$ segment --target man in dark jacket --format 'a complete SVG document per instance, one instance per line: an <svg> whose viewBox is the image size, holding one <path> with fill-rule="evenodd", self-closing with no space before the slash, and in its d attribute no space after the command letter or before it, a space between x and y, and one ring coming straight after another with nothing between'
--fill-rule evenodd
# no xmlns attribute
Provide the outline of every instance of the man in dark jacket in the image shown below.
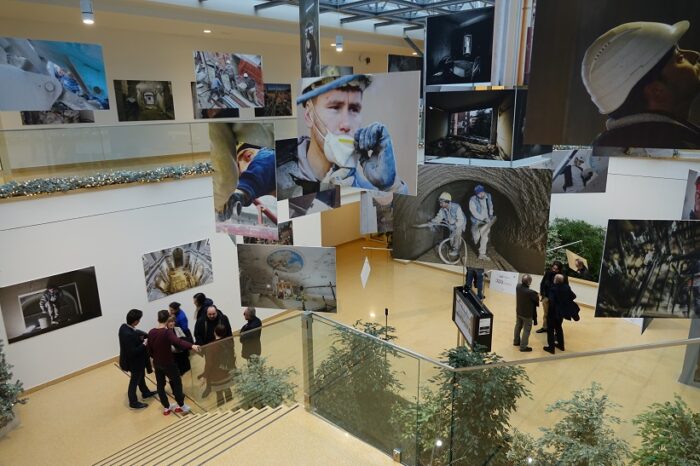
<svg viewBox="0 0 700 466"><path fill-rule="evenodd" d="M244 359L248 359L252 355L261 355L261 341L260 339L262 323L260 319L256 317L256 309L253 307L247 307L243 313L246 323L240 330L240 341L242 346L241 355Z"/></svg>
<svg viewBox="0 0 700 466"><path fill-rule="evenodd" d="M531 352L532 348L528 346L529 338L533 323L537 325L537 314L536 309L539 305L539 301L537 292L529 288L532 281L532 277L526 273L521 279L521 283L516 286L516 323L514 331L514 346L519 346L521 352Z"/></svg>
<svg viewBox="0 0 700 466"><path fill-rule="evenodd" d="M139 388L144 399L156 395L157 392L149 390L145 382L145 373L147 365L151 368L144 342L145 333L136 329L143 315L142 311L135 309L131 309L127 314L126 319L126 323L121 325L118 333L120 346L120 356L119 363L122 370L130 372L130 379L128 387L128 396L130 409L139 409L146 408L148 404L138 401L136 393L137 386Z"/></svg>
<svg viewBox="0 0 700 466"><path fill-rule="evenodd" d="M226 333L224 338L227 337L232 336L232 331L229 320L222 312L212 305L206 309L206 314L200 317L195 326L195 343L199 345L205 345L215 340L214 329L221 324L226 328Z"/></svg>
<svg viewBox="0 0 700 466"><path fill-rule="evenodd" d="M549 296L549 291L553 284L554 276L563 272L563 264L559 261L553 261L550 270L546 271L540 283L540 298L542 302L543 308L542 327L535 332L538 333L543 333L547 332L548 324Z"/></svg>
<svg viewBox="0 0 700 466"><path fill-rule="evenodd" d="M195 323L204 315L209 307L214 305L214 302L203 293L196 293L193 297L193 301L195 308L195 314L194 319Z"/></svg>
<svg viewBox="0 0 700 466"><path fill-rule="evenodd" d="M542 349L552 354L555 354L555 344L561 351L565 350L563 329L562 325L564 317L571 317L575 315L575 320L578 320L578 314L573 312L577 307L574 302L576 296L565 281L565 276L561 274L556 274L554 278L554 282L549 291L549 307L547 330L547 339L548 345Z"/></svg>

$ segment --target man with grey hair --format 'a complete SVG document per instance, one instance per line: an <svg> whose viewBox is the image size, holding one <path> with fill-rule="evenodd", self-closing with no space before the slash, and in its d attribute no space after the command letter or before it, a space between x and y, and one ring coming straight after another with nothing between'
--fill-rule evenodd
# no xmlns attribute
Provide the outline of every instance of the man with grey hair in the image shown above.
<svg viewBox="0 0 700 466"><path fill-rule="evenodd" d="M528 346L529 338L533 324L537 325L537 308L539 304L538 292L529 288L533 278L530 275L526 274L521 277L521 283L516 286L516 322L514 332L514 346L519 346L521 352L531 352L532 348Z"/></svg>
<svg viewBox="0 0 700 466"><path fill-rule="evenodd" d="M253 355L261 355L261 343L260 339L262 323L260 319L256 315L256 308L251 306L244 308L243 315L247 323L243 325L240 331L240 340L242 348L241 355L245 360L249 359Z"/></svg>

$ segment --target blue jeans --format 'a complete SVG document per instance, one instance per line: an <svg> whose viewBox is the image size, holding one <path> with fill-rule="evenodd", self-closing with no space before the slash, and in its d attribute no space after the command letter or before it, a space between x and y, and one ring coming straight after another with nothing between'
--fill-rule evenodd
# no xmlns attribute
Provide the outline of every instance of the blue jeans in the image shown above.
<svg viewBox="0 0 700 466"><path fill-rule="evenodd" d="M483 269L468 268L466 281L465 288L472 289L475 283L477 290L477 296L480 300L484 298L483 291Z"/></svg>

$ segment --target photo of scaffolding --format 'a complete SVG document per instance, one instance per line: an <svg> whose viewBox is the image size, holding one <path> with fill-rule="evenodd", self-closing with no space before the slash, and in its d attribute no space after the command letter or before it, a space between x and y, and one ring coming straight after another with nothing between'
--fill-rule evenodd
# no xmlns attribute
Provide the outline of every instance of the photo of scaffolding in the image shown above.
<svg viewBox="0 0 700 466"><path fill-rule="evenodd" d="M258 55L196 51L194 51L194 59L198 108L203 109L228 108L264 108L265 100L262 64L262 57Z"/></svg>

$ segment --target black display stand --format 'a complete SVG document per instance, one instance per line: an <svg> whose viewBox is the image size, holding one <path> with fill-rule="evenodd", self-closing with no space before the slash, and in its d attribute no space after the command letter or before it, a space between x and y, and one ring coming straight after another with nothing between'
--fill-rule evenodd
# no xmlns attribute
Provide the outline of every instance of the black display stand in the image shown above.
<svg viewBox="0 0 700 466"><path fill-rule="evenodd" d="M463 287L455 287L453 295L453 306L452 319L464 337L468 345L473 349L478 345L484 347L486 351L491 351L493 322L493 315L479 299L474 295L469 288L465 291Z"/></svg>

